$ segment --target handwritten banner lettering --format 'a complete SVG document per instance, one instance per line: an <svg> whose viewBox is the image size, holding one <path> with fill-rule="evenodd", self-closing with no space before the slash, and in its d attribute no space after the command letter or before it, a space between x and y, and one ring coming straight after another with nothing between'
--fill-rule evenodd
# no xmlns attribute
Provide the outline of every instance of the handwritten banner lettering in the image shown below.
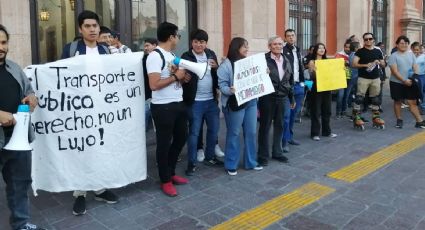
<svg viewBox="0 0 425 230"><path fill-rule="evenodd" d="M271 80L267 72L267 65L264 54L256 54L240 60L234 63L234 86L236 90L235 94L239 106L240 105L251 100L274 92L274 88L272 84Z"/></svg>
<svg viewBox="0 0 425 230"><path fill-rule="evenodd" d="M32 126L36 135L36 140L32 143L33 151L33 187L34 191L39 189L54 192L78 190L96 190L120 187L142 180L146 178L146 143L144 117L144 90L141 60L143 53L137 53L93 56L89 55L82 55L67 59L41 65L32 65L25 69L26 74L32 81L33 87L39 99L39 106L32 115Z"/></svg>

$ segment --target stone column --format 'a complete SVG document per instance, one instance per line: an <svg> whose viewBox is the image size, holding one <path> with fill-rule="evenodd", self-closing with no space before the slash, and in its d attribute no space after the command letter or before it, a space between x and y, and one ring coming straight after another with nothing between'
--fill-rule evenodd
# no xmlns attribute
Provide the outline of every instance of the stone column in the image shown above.
<svg viewBox="0 0 425 230"><path fill-rule="evenodd" d="M207 1L198 1L198 25L200 29L206 30L209 36L208 47L212 49L216 54L219 60L223 55L223 38L222 5L222 0L211 0Z"/></svg>
<svg viewBox="0 0 425 230"><path fill-rule="evenodd" d="M425 21L421 16L420 12L419 11L415 6L415 1L411 0L407 0L406 2L405 0L405 5L403 11L403 15L401 19L400 20L402 27L402 32L412 41L410 42L417 41L421 41L422 33L421 35L422 30L422 26L424 26L425 25Z"/></svg>
<svg viewBox="0 0 425 230"><path fill-rule="evenodd" d="M370 24L370 20L369 11L370 11L368 1L358 1L342 0L338 0L337 13L337 18L338 22L337 27L337 51L343 50L343 45L345 41L349 36L354 35L361 40L362 34L371 30Z"/></svg>
<svg viewBox="0 0 425 230"><path fill-rule="evenodd" d="M232 37L240 36L245 38L249 44L249 53L252 54L268 51L267 42L269 37L276 34L276 17L283 17L283 15L276 15L276 0L270 0L266 1L262 0L252 0L248 1L244 0L232 0Z"/></svg>
<svg viewBox="0 0 425 230"><path fill-rule="evenodd" d="M1 1L0 14L0 24L4 25L7 28L10 35L9 50L7 57L8 58L18 63L22 67L28 66L31 62L31 38L30 19L29 0L15 0L13 1Z"/></svg>

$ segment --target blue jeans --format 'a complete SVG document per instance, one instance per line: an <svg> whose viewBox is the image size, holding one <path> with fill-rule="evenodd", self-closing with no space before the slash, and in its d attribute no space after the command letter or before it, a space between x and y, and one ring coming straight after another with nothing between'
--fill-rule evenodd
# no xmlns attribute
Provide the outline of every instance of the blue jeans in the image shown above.
<svg viewBox="0 0 425 230"><path fill-rule="evenodd" d="M422 98L421 96L420 100L421 98L421 103L419 107L423 110L421 111L425 111L425 100L424 102L425 98L425 75L419 75L420 84L419 85L421 93Z"/></svg>
<svg viewBox="0 0 425 230"><path fill-rule="evenodd" d="M297 82L294 86L294 96L296 105L294 109L290 109L290 106L286 106L291 110L288 113L287 111L281 116L284 116L284 129L282 139L282 143L285 144L289 141L293 139L293 128L297 114L299 114L302 107L302 105L304 97L304 86L302 86L298 83ZM289 100L288 103L289 105Z"/></svg>
<svg viewBox="0 0 425 230"><path fill-rule="evenodd" d="M347 79L347 88L343 89L339 89L337 93L336 113L336 115L340 115L342 112L346 112L347 107L348 103L349 91L350 90L348 87L350 83L351 79Z"/></svg>
<svg viewBox="0 0 425 230"><path fill-rule="evenodd" d="M214 158L214 150L216 142L218 137L219 123L219 109L217 103L214 99L204 101L195 101L189 110L189 125L188 152L188 165L195 165L197 161L197 146L201 128L203 124L203 119L205 119L207 126L206 145L206 149L205 153L206 157L206 161Z"/></svg>
<svg viewBox="0 0 425 230"><path fill-rule="evenodd" d="M348 93L347 104L350 108L351 107L356 95L357 89L357 82L358 78L357 76L355 77L352 76L352 77L348 83L347 89Z"/></svg>
<svg viewBox="0 0 425 230"><path fill-rule="evenodd" d="M9 209L11 213L9 221L12 229L19 229L28 222L30 217L29 200L28 191L32 182L31 175L31 151L10 151L2 149L0 152L0 167L6 186L6 196Z"/></svg>
<svg viewBox="0 0 425 230"><path fill-rule="evenodd" d="M254 99L245 103L247 103L246 107L238 111L232 111L227 107L223 107L223 111L226 123L227 131L226 135L225 156L225 169L236 170L238 167L240 155L240 137L241 128L243 129L244 143L244 167L247 169L251 169L257 166L256 155L256 141L257 119L257 101L258 100Z"/></svg>

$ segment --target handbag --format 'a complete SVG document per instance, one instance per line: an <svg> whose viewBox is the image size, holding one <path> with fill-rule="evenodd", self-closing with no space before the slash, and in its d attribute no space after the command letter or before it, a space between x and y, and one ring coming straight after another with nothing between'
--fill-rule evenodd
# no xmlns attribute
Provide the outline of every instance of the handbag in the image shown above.
<svg viewBox="0 0 425 230"><path fill-rule="evenodd" d="M233 111L238 111L245 108L247 103L246 103L239 105L237 103L236 97L234 94L232 95L228 98L227 105L227 107L231 109Z"/></svg>

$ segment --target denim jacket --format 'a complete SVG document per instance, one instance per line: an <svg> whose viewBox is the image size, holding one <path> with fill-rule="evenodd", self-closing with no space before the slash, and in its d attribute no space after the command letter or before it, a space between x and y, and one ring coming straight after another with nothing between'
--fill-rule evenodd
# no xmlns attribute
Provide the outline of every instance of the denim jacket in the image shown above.
<svg viewBox="0 0 425 230"><path fill-rule="evenodd" d="M233 71L231 63L229 59L225 59L220 65L217 71L218 79L218 85L221 92L222 93L221 98L221 102L223 107L226 107L229 96L233 95L233 94L230 87L233 86Z"/></svg>
<svg viewBox="0 0 425 230"><path fill-rule="evenodd" d="M6 59L5 63L6 65L6 69L16 80L19 84L21 89L20 94L20 99L22 99L27 96L31 94L34 94L34 91L29 80L19 65L14 62L10 60ZM5 142L5 138L3 129L0 125L0 148L1 150L4 146ZM30 125L29 130L29 139L31 143L34 139L35 135L33 130Z"/></svg>

